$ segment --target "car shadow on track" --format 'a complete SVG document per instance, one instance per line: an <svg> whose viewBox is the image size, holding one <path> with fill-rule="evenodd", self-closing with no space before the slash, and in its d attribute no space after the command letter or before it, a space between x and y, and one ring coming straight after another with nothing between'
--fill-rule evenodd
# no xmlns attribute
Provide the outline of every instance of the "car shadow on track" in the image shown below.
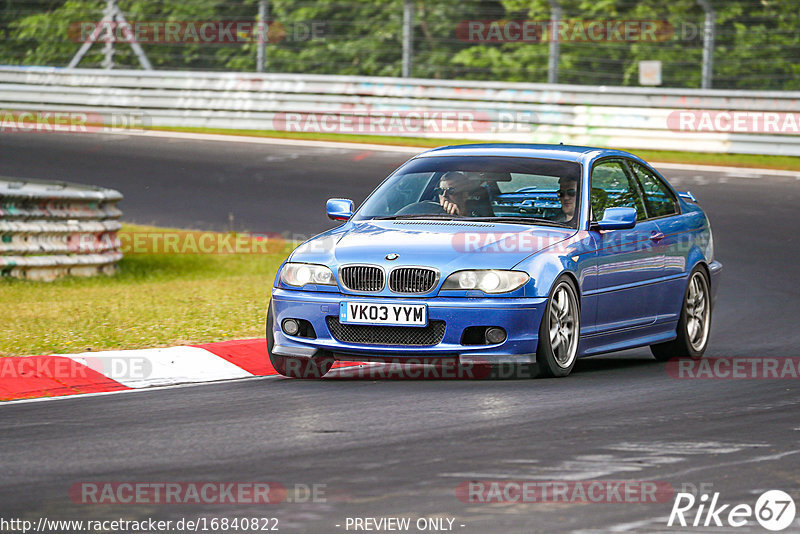
<svg viewBox="0 0 800 534"><path fill-rule="evenodd" d="M493 366L471 365L459 365L454 361L433 365L397 362L391 363L354 363L346 367L335 367L323 379L328 380L387 380L391 381L404 380L418 381L423 380L519 380L537 378L539 374L537 365L524 365L502 364ZM589 376L593 373L626 369L650 369L659 373L663 372L663 364L641 353L630 352L607 356L579 359L576 363L571 375Z"/></svg>
<svg viewBox="0 0 800 534"><path fill-rule="evenodd" d="M625 369L648 368L660 371L664 371L664 362L659 362L649 355L617 353L617 354L583 358L578 360L571 374L585 374L597 372Z"/></svg>

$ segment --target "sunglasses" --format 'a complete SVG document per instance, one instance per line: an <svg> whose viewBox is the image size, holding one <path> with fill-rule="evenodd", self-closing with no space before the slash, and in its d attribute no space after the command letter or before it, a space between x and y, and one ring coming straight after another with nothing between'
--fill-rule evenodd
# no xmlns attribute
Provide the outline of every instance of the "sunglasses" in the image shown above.
<svg viewBox="0 0 800 534"><path fill-rule="evenodd" d="M460 191L455 187L450 187L446 188L436 187L433 191L436 195L445 196L451 196L457 194L462 194L468 191Z"/></svg>
<svg viewBox="0 0 800 534"><path fill-rule="evenodd" d="M570 189L564 190L558 190L557 193L558 197L562 198L566 196L572 197L576 197L577 191L574 187Z"/></svg>

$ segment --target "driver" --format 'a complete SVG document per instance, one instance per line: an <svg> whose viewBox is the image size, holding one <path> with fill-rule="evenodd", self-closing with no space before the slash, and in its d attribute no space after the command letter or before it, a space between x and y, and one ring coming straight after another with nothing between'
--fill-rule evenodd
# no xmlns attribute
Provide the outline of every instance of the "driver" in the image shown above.
<svg viewBox="0 0 800 534"><path fill-rule="evenodd" d="M557 194L561 202L561 211L555 219L556 222L565 222L563 223L574 225L576 211L577 189L578 185L576 179L569 177L561 177L559 180L559 188Z"/></svg>
<svg viewBox="0 0 800 534"><path fill-rule="evenodd" d="M483 192L481 186L475 181L471 179L463 171L451 171L444 174L440 180L439 186L435 191L438 196L440 205L446 213L464 216L473 216L467 206L467 201L479 195Z"/></svg>

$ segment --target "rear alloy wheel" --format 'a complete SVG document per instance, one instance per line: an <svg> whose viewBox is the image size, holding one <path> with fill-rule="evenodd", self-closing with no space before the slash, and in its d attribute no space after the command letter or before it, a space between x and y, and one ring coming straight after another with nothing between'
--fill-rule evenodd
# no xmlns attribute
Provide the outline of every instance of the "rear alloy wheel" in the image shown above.
<svg viewBox="0 0 800 534"><path fill-rule="evenodd" d="M567 376L573 369L578 351L580 332L580 309L577 296L577 292L573 283L567 276L562 276L555 283L548 300L541 323L539 331L539 339L536 355L541 377L560 377Z"/></svg>
<svg viewBox="0 0 800 534"><path fill-rule="evenodd" d="M710 288L707 276L702 267L696 267L690 275L677 328L677 339L667 342L650 346L653 356L660 361L666 361L672 358L682 358L701 359L705 351L708 343L712 310Z"/></svg>
<svg viewBox="0 0 800 534"><path fill-rule="evenodd" d="M273 354L274 340L274 321L272 309L272 302L270 299L266 324L266 337L268 353L271 364L278 373L284 376L292 378L314 379L323 377L330 369L334 362L333 358L325 356L315 356L311 358L299 358ZM323 352L318 350L318 354Z"/></svg>

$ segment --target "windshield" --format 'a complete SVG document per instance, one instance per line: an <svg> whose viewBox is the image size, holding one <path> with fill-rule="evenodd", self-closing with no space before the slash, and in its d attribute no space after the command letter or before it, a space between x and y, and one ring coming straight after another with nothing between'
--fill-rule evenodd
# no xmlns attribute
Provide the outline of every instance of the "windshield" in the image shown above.
<svg viewBox="0 0 800 534"><path fill-rule="evenodd" d="M552 224L577 227L577 208L579 204L581 167L580 163L545 159L492 156L444 156L414 159L399 169L374 192L360 208L353 220L380 218L448 218L507 219L511 222Z"/></svg>

